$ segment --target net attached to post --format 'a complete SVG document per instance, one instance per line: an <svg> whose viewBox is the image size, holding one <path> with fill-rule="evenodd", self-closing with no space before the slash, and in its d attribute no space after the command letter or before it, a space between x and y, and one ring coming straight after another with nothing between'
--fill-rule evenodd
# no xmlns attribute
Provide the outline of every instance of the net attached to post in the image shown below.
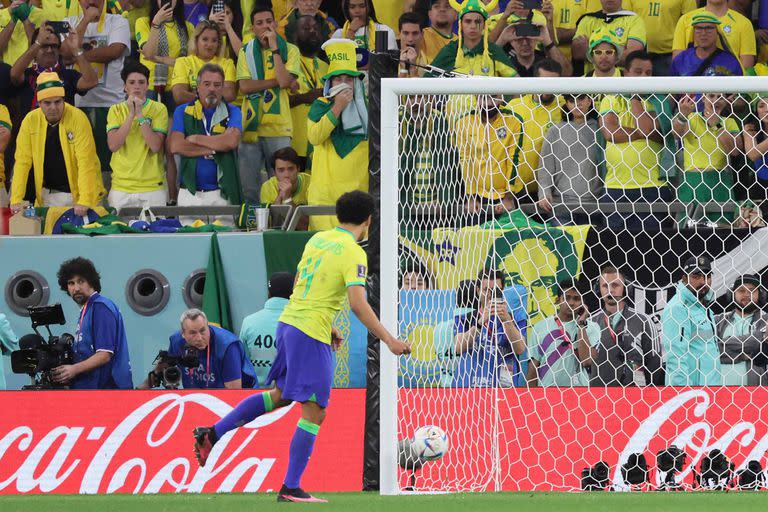
<svg viewBox="0 0 768 512"><path fill-rule="evenodd" d="M504 490L653 489L660 487L693 489L748 485L745 471L766 465L768 426L758 404L767 396L761 385L768 383L764 275L768 262L764 217L768 164L768 83L762 78L481 79L386 80L384 84L383 169L382 220L392 224L382 234L382 312L402 338L412 342L413 355L386 362L382 372L397 372L397 389L382 389L382 422L393 416L392 429L382 428L382 451L393 454L381 468L392 476L382 492L448 492Z"/></svg>

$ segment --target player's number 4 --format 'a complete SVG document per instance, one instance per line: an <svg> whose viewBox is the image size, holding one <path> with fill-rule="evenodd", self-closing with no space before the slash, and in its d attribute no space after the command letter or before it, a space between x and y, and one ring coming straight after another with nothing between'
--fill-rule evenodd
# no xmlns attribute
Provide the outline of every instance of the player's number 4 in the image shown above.
<svg viewBox="0 0 768 512"><path fill-rule="evenodd" d="M304 282L304 292L302 298L306 297L308 293L316 270L322 261L321 257L315 259L311 257L307 259L305 266L300 269L299 274L299 282Z"/></svg>

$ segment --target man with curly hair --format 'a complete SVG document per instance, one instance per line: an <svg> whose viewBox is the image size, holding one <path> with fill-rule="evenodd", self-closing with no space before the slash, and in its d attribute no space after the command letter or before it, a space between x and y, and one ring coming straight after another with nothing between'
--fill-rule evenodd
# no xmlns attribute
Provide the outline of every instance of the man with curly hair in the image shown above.
<svg viewBox="0 0 768 512"><path fill-rule="evenodd" d="M73 346L74 364L57 366L52 372L55 382L68 384L71 389L132 389L133 385L126 334L123 318L117 306L110 300L100 294L101 289L100 276L92 262L85 258L77 257L63 262L57 273L58 284L81 308Z"/></svg>

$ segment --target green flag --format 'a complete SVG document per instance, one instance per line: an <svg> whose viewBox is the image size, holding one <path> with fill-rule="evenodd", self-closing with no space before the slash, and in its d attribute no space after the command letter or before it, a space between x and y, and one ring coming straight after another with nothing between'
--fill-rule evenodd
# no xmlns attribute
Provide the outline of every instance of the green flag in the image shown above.
<svg viewBox="0 0 768 512"><path fill-rule="evenodd" d="M218 243L217 234L214 232L211 238L211 246L207 268L204 288L202 309L211 324L221 327L232 332L232 323L230 309L223 264Z"/></svg>

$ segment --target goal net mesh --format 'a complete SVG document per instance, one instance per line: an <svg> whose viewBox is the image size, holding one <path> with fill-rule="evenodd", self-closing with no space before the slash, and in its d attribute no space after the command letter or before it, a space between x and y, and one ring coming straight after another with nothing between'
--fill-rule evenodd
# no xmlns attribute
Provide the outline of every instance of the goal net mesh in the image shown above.
<svg viewBox="0 0 768 512"><path fill-rule="evenodd" d="M398 336L411 342L414 353L398 358L397 427L399 446L398 490L419 492L517 490L578 490L590 477L616 489L650 489L666 482L689 489L735 484L751 460L765 466L766 419L753 404L763 398L759 385L766 383L764 296L760 284L768 259L763 239L768 118L768 95L705 91L693 81L687 93L618 94L589 88L589 81L578 80L580 94L515 94L514 90L488 91L478 79L476 94L397 95L397 129L383 135L397 138ZM417 429L432 424L447 433L447 447L440 458L441 439L418 439ZM672 451L673 469L657 454L673 445L688 456L683 460ZM609 466L608 484L600 480L600 468L582 472L601 460ZM716 448L729 459L727 475L711 469L722 466ZM394 206L383 205L385 219Z"/></svg>

